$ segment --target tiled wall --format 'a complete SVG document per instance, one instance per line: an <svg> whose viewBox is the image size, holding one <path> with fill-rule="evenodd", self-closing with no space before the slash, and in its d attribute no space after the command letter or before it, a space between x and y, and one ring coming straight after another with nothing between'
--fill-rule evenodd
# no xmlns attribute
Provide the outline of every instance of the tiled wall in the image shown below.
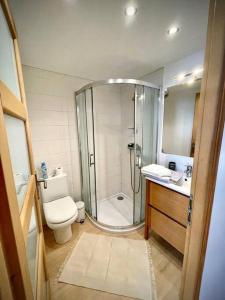
<svg viewBox="0 0 225 300"><path fill-rule="evenodd" d="M102 86L93 88L94 105L95 135L96 167L97 199L101 200L121 192L121 153L122 131L121 132L122 121L120 91L120 87L115 85L111 86Z"/></svg>
<svg viewBox="0 0 225 300"><path fill-rule="evenodd" d="M122 192L128 195L132 200L133 196L130 181L131 181L130 172L130 152L127 146L129 142L134 142L134 129L130 129L134 127L134 103L132 99L134 95L134 86L123 85L119 86L112 85L114 86L103 86L95 88L93 93L94 97L95 134L96 146L96 172L97 194L98 199L104 199L119 193ZM132 153L132 164L133 162L133 151Z"/></svg>
<svg viewBox="0 0 225 300"><path fill-rule="evenodd" d="M32 140L35 164L38 172L42 161L46 161L49 173L51 173L58 165L62 165L65 171L68 175L70 194L77 200L81 198L78 143L75 108L74 92L87 83L89 81L81 79L26 66L23 66L25 84L30 124L31 128ZM97 193L98 199L104 199L122 191L132 197L130 185L130 172L128 143L134 140L133 130L127 128L134 126L133 121L133 104L132 100L133 92L128 87L110 86L102 86L93 89L94 98L95 134L96 146L96 171Z"/></svg>
<svg viewBox="0 0 225 300"><path fill-rule="evenodd" d="M134 129L134 101L131 100L134 96L134 85L125 85L121 87L121 103L122 117L123 115L122 122L122 141L121 145L122 149L122 160L121 164L122 168L122 192L129 196L131 200L133 197L133 193L131 187L131 180L130 157L130 151L127 146L130 143L134 142ZM131 151L131 160L133 165L133 159L134 151ZM133 166L132 167L132 171L134 171Z"/></svg>
<svg viewBox="0 0 225 300"><path fill-rule="evenodd" d="M49 173L51 173L58 165L62 165L65 171L68 175L70 193L76 200L80 200L80 180L79 159L77 133L76 122L74 92L89 81L82 79L42 70L35 68L24 66L23 68L28 108L31 130L35 165L38 170L42 161L46 161Z"/></svg>

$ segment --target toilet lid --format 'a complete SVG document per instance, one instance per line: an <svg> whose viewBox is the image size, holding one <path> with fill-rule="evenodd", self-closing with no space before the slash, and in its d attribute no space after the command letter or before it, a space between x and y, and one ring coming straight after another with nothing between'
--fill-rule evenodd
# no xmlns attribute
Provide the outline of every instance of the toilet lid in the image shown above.
<svg viewBox="0 0 225 300"><path fill-rule="evenodd" d="M43 206L45 214L46 221L49 223L57 224L58 223L62 223L67 221L73 217L77 212L77 208L75 203L71 197L67 196L50 202L43 203Z"/></svg>

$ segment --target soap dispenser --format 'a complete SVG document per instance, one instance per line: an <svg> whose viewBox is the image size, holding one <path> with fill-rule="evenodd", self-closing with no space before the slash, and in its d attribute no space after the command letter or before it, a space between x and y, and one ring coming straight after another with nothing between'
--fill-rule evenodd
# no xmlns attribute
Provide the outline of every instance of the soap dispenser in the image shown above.
<svg viewBox="0 0 225 300"><path fill-rule="evenodd" d="M45 179L49 178L48 177L47 171L47 167L45 162L42 162L41 165L42 178Z"/></svg>

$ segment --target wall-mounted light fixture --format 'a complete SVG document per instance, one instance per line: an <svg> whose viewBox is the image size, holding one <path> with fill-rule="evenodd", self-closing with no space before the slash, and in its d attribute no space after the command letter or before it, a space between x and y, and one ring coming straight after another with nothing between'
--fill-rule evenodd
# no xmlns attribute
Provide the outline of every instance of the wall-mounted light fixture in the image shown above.
<svg viewBox="0 0 225 300"><path fill-rule="evenodd" d="M189 84L190 85L192 84L197 80L201 78L202 78L203 68L201 67L202 68L197 68L195 69L191 72L186 73L184 72L181 73L176 76L177 81Z"/></svg>

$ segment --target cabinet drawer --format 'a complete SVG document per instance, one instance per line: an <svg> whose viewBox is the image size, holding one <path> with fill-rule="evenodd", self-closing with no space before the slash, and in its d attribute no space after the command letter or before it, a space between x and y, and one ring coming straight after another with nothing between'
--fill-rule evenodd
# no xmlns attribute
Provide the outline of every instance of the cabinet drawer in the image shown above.
<svg viewBox="0 0 225 300"><path fill-rule="evenodd" d="M150 197L149 201L150 205L156 208L175 220L181 224L185 226L187 226L188 203L189 201L188 197L180 194L174 191L170 190L152 182L150 184Z"/></svg>
<svg viewBox="0 0 225 300"><path fill-rule="evenodd" d="M183 254L184 252L186 233L186 228L172 220L163 214L159 212L153 208L149 208L149 222L150 228L158 234L172 245L179 251Z"/></svg>

